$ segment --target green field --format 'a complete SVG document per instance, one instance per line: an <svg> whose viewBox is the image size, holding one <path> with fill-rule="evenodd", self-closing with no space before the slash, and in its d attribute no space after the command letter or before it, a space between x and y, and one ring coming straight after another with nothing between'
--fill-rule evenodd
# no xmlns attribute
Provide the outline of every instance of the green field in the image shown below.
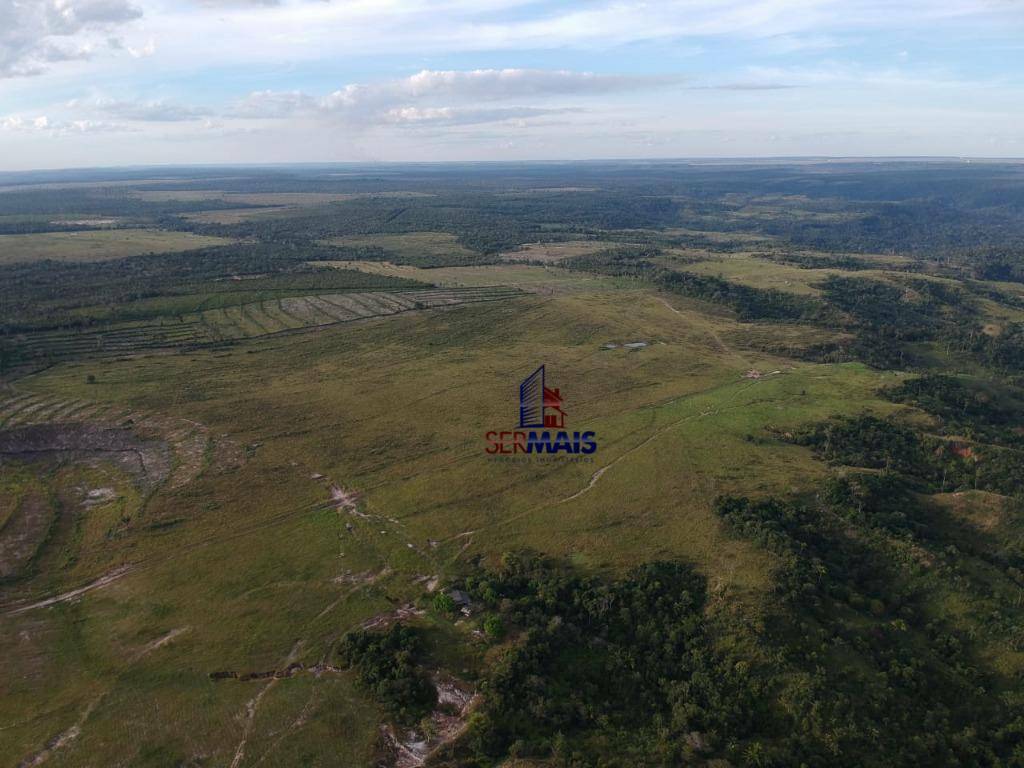
<svg viewBox="0 0 1024 768"><path fill-rule="evenodd" d="M84 638L29 679L11 680L22 714L43 706L67 713L18 730L11 747L25 753L49 737L45 725L90 714L74 753L113 757L124 728L138 735L137 761L160 761L152 755L186 756L176 734L186 731L218 763L228 763L239 742L238 716L266 683L209 682L211 671L275 669L298 643L295 659L310 665L327 652L332 639L393 601L415 596L414 577L450 573L476 554L493 559L510 547L530 546L594 569L617 571L653 557L682 557L697 564L733 602L761 601L771 564L762 554L724 534L709 505L723 487L761 495L801 487L824 471L804 449L780 445L766 450L745 442L746 435L834 413L889 407L873 400L880 376L859 366L798 366L723 342L744 333L723 320L713 323L686 302L615 288L460 308L447 314L385 319L331 334L243 346L230 351L72 363L19 381L16 391L47 399L35 412L41 420L81 402L198 422L216 436L200 475L179 490L159 490L131 515L126 537L98 546L94 534L82 533L77 563L17 597L73 589L130 561L132 570L79 605L9 617L3 636L6 652L14 652L22 629ZM593 464L532 467L494 463L484 452L483 432L514 425L515 385L539 361L548 361L550 374L567 395L573 427L595 429L602 444ZM291 721L307 711L325 728L340 728L355 766L373 742L374 721L342 677L280 679L256 716ZM359 493L364 519L328 509L330 482ZM256 755L286 753L311 739L301 730L246 747ZM363 591L332 584L340 574L388 569L392 572ZM216 455L226 445L258 446L241 466L218 471ZM178 629L172 643L130 661L151 643ZM642 350L602 350L603 343L650 342ZM484 268L478 280L496 283L506 268ZM781 372L758 381L742 378L750 368ZM31 414L7 418L7 427L34 421ZM175 726L150 719L155 711L165 712ZM245 313L232 322L245 328Z"/></svg>
<svg viewBox="0 0 1024 768"><path fill-rule="evenodd" d="M0 264L10 264L49 260L64 262L93 262L117 259L148 253L163 253L188 250L224 244L230 241L220 238L179 232L144 229L118 229L110 230L42 233L26 235L0 235Z"/></svg>

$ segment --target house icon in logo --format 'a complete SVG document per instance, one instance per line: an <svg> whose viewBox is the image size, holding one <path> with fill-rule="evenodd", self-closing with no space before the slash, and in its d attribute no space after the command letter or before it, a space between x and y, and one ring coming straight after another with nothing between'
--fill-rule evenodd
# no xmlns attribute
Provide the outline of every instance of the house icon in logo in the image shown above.
<svg viewBox="0 0 1024 768"><path fill-rule="evenodd" d="M558 388L547 388L545 381L545 366L541 365L538 369L520 383L520 407L519 428L540 428L563 429L565 425L565 413L562 407L562 397Z"/></svg>

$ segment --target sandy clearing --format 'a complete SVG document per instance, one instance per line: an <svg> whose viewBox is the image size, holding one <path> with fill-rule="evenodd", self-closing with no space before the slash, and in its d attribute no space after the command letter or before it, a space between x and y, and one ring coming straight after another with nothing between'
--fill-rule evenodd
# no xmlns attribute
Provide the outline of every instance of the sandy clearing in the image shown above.
<svg viewBox="0 0 1024 768"><path fill-rule="evenodd" d="M43 750L25 759L18 764L18 768L27 768L40 765L46 762L53 753L66 746L78 737L81 732L81 727L76 724L60 734L50 741Z"/></svg>
<svg viewBox="0 0 1024 768"><path fill-rule="evenodd" d="M368 518L369 516L359 511L358 507L358 503L360 496L358 492L346 490L336 485L331 485L330 490L331 499L338 511L345 511L352 515L363 518Z"/></svg>
<svg viewBox="0 0 1024 768"><path fill-rule="evenodd" d="M364 630L370 630L384 628L396 622L407 620L425 615L425 610L416 607L413 603L407 603L391 611L386 612L373 617L363 622L359 627Z"/></svg>
<svg viewBox="0 0 1024 768"><path fill-rule="evenodd" d="M438 703L427 719L429 723L424 734L416 729L406 731L405 738L401 738L392 724L381 725L381 733L385 743L391 752L393 768L421 768L442 748L462 735L468 726L469 716L480 700L479 695L453 679L443 679L436 673L431 680L437 692Z"/></svg>
<svg viewBox="0 0 1024 768"><path fill-rule="evenodd" d="M153 651L158 649L172 642L174 639L190 630L191 626L185 626L173 630L147 644L134 656L133 661L137 661Z"/></svg>

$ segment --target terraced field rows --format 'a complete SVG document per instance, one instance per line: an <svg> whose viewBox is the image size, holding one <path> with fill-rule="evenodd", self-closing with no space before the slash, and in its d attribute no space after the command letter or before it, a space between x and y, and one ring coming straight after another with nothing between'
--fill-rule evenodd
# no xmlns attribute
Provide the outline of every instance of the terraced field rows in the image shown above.
<svg viewBox="0 0 1024 768"><path fill-rule="evenodd" d="M46 423L79 422L98 422L110 425L123 425L133 421L131 411L121 407L81 400L65 400L60 398L30 394L22 394L8 397L0 401L0 429Z"/></svg>
<svg viewBox="0 0 1024 768"><path fill-rule="evenodd" d="M172 451L173 462L166 480L170 488L181 487L199 474L212 446L217 449L212 453L221 465L241 463L242 455L237 446L225 441L214 441L207 426L196 422L144 411L138 411L114 404L98 403L80 399L67 400L59 397L33 394L0 394L0 430L46 424L86 424L104 427L130 427L132 432L146 439L156 439L166 442ZM69 443L65 448L74 449L78 446Z"/></svg>
<svg viewBox="0 0 1024 768"><path fill-rule="evenodd" d="M406 312L509 299L522 294L518 289L499 286L486 286L387 292L335 293L283 298L209 310L186 316L181 322L113 327L84 331L64 331L26 334L0 343L15 360L57 359L125 355L149 351L178 349L263 336Z"/></svg>
<svg viewBox="0 0 1024 768"><path fill-rule="evenodd" d="M383 316L414 310L423 310L486 301L493 301L512 298L521 294L518 290L499 286L488 287L437 289L391 292L338 293L276 299L234 307L204 311L197 318L213 340L234 340Z"/></svg>
<svg viewBox="0 0 1024 768"><path fill-rule="evenodd" d="M183 346L202 342L202 327L194 321L163 325L156 324L84 331L69 331L29 334L17 339L11 344L21 356L30 358L47 357L77 357L91 355L115 355L153 349Z"/></svg>

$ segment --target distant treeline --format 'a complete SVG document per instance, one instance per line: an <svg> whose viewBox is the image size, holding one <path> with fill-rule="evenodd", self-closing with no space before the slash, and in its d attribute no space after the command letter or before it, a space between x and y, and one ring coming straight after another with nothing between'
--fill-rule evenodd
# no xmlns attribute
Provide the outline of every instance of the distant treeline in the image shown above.
<svg viewBox="0 0 1024 768"><path fill-rule="evenodd" d="M268 290L366 290L422 286L414 281L356 271L310 266L309 261L354 260L379 256L379 249L339 248L301 244L274 244L248 242L175 253L141 255L103 262L63 263L45 261L0 266L0 282L5 286L0 296L0 329L6 333L43 328L76 327L91 325L90 313L78 311L91 306L104 311L105 317L122 305L163 296Z"/></svg>

